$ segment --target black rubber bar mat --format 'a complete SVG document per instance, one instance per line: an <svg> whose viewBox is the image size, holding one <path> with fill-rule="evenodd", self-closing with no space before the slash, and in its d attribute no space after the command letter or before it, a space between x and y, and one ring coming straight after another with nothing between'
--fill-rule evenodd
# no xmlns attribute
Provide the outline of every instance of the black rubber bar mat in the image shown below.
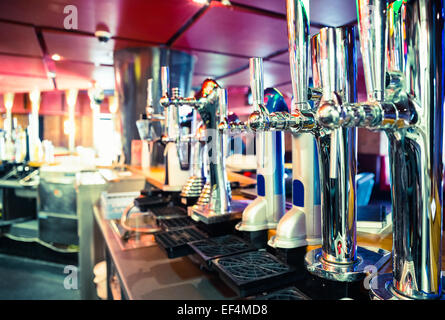
<svg viewBox="0 0 445 320"><path fill-rule="evenodd" d="M195 226L195 223L190 217L186 216L185 217L181 217L166 219L162 219L158 220L158 223L161 228L165 231L170 231L180 229L191 226Z"/></svg>
<svg viewBox="0 0 445 320"><path fill-rule="evenodd" d="M187 211L184 207L176 206L161 206L157 207L153 207L149 209L157 219L168 219L178 217L182 217L187 216Z"/></svg>
<svg viewBox="0 0 445 320"><path fill-rule="evenodd" d="M213 261L214 267L218 272L222 280L236 292L241 297L245 297L258 294L291 285L297 278L295 270L290 266L282 262L268 252L262 250L260 251L253 251L216 259Z"/></svg>
<svg viewBox="0 0 445 320"><path fill-rule="evenodd" d="M255 250L255 248L245 241L240 238L233 235L225 235L218 237L210 238L202 240L195 242L189 243L189 246L196 252L203 262L207 264L208 267L211 267L212 259L219 258L224 256L228 256L249 251Z"/></svg>
<svg viewBox="0 0 445 320"><path fill-rule="evenodd" d="M159 232L155 234L155 239L160 248L164 250L169 258L173 258L182 257L194 253L193 249L187 243L200 240L207 238L208 236L194 227L188 227L179 230L175 230L169 231Z"/></svg>

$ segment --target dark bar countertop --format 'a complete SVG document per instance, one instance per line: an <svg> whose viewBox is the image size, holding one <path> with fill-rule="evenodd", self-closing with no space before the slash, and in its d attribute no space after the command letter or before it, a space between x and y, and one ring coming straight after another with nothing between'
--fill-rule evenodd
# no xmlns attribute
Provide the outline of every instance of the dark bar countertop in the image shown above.
<svg viewBox="0 0 445 320"><path fill-rule="evenodd" d="M165 253L156 245L149 247L138 248L122 251L117 234L113 231L108 221L103 218L99 203L94 208L94 214L109 252L118 272L123 289L128 299L135 300L178 300L182 299L193 300L213 300L232 299L236 298L236 294L221 281L216 274L212 274L204 271L188 257L168 259Z"/></svg>

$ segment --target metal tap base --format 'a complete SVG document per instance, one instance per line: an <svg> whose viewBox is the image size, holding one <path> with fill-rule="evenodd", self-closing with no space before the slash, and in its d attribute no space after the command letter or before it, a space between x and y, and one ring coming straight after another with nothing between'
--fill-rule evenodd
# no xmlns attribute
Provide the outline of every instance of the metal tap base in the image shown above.
<svg viewBox="0 0 445 320"><path fill-rule="evenodd" d="M325 279L343 282L352 282L359 281L366 277L371 272L375 271L375 269L379 270L391 257L391 252L378 248L366 248L358 246L357 249L357 258L355 263L351 264L336 264L325 261L322 257L322 249L320 248L308 252L305 258L306 267L309 272L317 276Z"/></svg>
<svg viewBox="0 0 445 320"><path fill-rule="evenodd" d="M230 211L224 212L215 212L209 208L209 204L204 206L195 205L191 210L191 218L198 222L202 222L206 224L210 224L223 222L233 220L241 219L243 211L247 207L248 203L234 200L230 204Z"/></svg>
<svg viewBox="0 0 445 320"><path fill-rule="evenodd" d="M372 300L415 300L399 293L394 289L393 282L393 277L392 273L386 273L384 274L377 275L373 277L370 283L370 289L369 293ZM442 294L438 300L445 300L445 293L444 289L445 281L445 276L442 274Z"/></svg>

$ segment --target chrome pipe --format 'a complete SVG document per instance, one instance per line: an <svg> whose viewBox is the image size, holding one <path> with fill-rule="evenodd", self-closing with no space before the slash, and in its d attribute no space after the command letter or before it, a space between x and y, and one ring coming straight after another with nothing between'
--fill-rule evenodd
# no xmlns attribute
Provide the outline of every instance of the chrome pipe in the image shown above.
<svg viewBox="0 0 445 320"><path fill-rule="evenodd" d="M264 108L260 108L264 105L264 71L263 62L262 58L249 58L250 76L250 85L252 93L253 107L254 111L261 111L266 112Z"/></svg>
<svg viewBox="0 0 445 320"><path fill-rule="evenodd" d="M227 173L225 169L225 160L227 153L227 134L217 129L213 134L210 142L211 144L208 153L209 158L212 159L209 164L210 168L210 177L212 193L209 205L211 210L216 213L226 213L231 211L231 194L230 185L228 182ZM218 105L217 107L219 116L219 120L218 124L223 121L227 121L227 93L225 89L221 88L217 88L216 93L218 97Z"/></svg>
<svg viewBox="0 0 445 320"><path fill-rule="evenodd" d="M402 3L405 18L403 29L406 34L404 40L406 51L403 70L406 78L406 89L409 99L417 108L417 121L413 128L386 132L390 143L390 159L394 232L393 237L393 286L396 292L408 298L420 299L437 298L441 296L441 251L443 188L443 161L442 155L443 133L444 83L444 6L442 1L425 0Z"/></svg>
<svg viewBox="0 0 445 320"><path fill-rule="evenodd" d="M386 27L386 19L387 1L377 0L357 0L358 25L361 49L365 76L365 81L369 99L371 101L375 100L380 101L384 101L385 77L385 65L386 43L387 36Z"/></svg>
<svg viewBox="0 0 445 320"><path fill-rule="evenodd" d="M153 104L153 78L151 78L147 80L147 91L146 108L146 112L147 116L152 114L154 113Z"/></svg>
<svg viewBox="0 0 445 320"><path fill-rule="evenodd" d="M334 126L326 128L320 125L320 110L325 110L328 104L332 115L335 110L339 111L343 105L356 103L357 95L356 78L355 27L343 27L341 28L324 28L320 30L320 34L313 37L312 42L313 46L312 55L316 77L315 85L322 89L323 94L314 113L315 121L317 125L313 132L316 138L319 154L321 196L322 200L322 247L311 251L307 254L305 260L308 271L318 276L332 280L348 282L356 281L364 278L369 272L368 268L372 265L378 268L390 258L390 253L382 249L370 250L357 246L356 235L356 160L357 156L356 147L356 128L338 127Z"/></svg>
<svg viewBox="0 0 445 320"><path fill-rule="evenodd" d="M170 104L170 106L164 109L165 111L164 116L165 120L164 127L164 135L163 140L165 143L172 142L176 142L180 139L180 135L179 112L177 104ZM166 65L161 68L161 88L164 96L169 96L169 69ZM179 88L172 88L172 100L180 96Z"/></svg>
<svg viewBox="0 0 445 320"><path fill-rule="evenodd" d="M307 101L308 83L308 69L309 33L309 1L295 0L286 0L287 20L287 24L289 47L289 54L293 95L294 102L297 104ZM299 110L310 109L309 105L300 105Z"/></svg>
<svg viewBox="0 0 445 320"><path fill-rule="evenodd" d="M322 255L324 260L330 263L345 264L352 264L357 261L356 224L356 186L355 182L356 170L356 128L339 128L320 134L316 134L316 138L319 152L320 176L320 186L322 190ZM354 41L354 28L324 28L320 30L320 35L316 36L321 52L315 46L314 54L318 56L320 60L315 63L320 66L321 81L320 86L323 90L322 103L334 99L334 95L343 92L341 100L347 103L356 102L356 59Z"/></svg>

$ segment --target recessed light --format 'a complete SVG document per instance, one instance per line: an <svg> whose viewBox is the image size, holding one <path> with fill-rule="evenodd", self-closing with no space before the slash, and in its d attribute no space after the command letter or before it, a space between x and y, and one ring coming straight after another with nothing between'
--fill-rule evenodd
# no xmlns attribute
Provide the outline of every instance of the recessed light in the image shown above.
<svg viewBox="0 0 445 320"><path fill-rule="evenodd" d="M53 54L51 57L52 60L56 61L60 61L62 57L58 54Z"/></svg>

